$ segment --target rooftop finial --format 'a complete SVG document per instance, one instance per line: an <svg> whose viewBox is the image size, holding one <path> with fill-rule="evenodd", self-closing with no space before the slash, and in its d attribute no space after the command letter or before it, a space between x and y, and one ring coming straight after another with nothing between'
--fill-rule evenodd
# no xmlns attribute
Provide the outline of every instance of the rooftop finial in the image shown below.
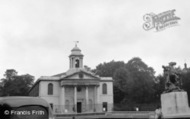
<svg viewBox="0 0 190 119"><path fill-rule="evenodd" d="M77 43L79 43L79 41L74 41L75 43L75 47L77 47Z"/></svg>

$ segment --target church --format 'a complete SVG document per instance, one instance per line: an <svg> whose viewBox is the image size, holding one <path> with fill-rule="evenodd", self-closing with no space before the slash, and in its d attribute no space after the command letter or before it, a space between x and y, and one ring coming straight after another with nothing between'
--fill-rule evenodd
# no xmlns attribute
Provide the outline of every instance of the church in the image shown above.
<svg viewBox="0 0 190 119"><path fill-rule="evenodd" d="M69 63L70 65L69 70L63 73L50 76L42 76L38 79L30 90L29 93L30 96L37 96L42 98L46 100L51 106L55 114L78 113L86 113L112 111L113 105L113 81L112 77L101 77L88 70L87 68L84 68L83 63L83 59L84 55L81 52L81 51L76 44L74 48L71 50L71 54L69 56Z"/></svg>

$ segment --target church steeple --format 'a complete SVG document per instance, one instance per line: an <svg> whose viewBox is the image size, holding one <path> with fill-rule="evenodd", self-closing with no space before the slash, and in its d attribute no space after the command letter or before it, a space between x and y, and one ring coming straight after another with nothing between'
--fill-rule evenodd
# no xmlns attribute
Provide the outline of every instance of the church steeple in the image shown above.
<svg viewBox="0 0 190 119"><path fill-rule="evenodd" d="M75 46L71 51L71 55L69 56L70 62L70 69L73 68L83 68L83 54L82 54L80 49L78 48L77 43L79 42L76 42Z"/></svg>

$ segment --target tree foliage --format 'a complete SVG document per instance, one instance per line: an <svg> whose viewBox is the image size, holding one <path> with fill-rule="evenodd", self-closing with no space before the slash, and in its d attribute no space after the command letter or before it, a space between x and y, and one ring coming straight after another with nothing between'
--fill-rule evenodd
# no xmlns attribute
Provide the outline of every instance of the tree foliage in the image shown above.
<svg viewBox="0 0 190 119"><path fill-rule="evenodd" d="M154 100L158 102L160 102L162 92L163 93L165 89L165 84L166 80L164 76L162 75L158 75L156 78L156 82L154 86L155 93L154 96Z"/></svg>
<svg viewBox="0 0 190 119"><path fill-rule="evenodd" d="M128 85L132 85L129 83L132 83L130 77L129 71L124 67L122 67L118 69L114 72L114 74L113 78L116 79L114 81L114 85L120 89L121 91L126 92L127 88L129 88Z"/></svg>
<svg viewBox="0 0 190 119"><path fill-rule="evenodd" d="M187 91L189 103L190 105L190 70L188 70L188 71L182 74L182 89L186 91Z"/></svg>
<svg viewBox="0 0 190 119"><path fill-rule="evenodd" d="M125 98L128 101L132 101L138 103L143 103L151 101L153 97L154 93L154 87L153 89L154 83L154 72L153 68L147 66L141 59L136 57L128 61L125 68L121 68L116 71L114 75L115 83L126 95Z"/></svg>
<svg viewBox="0 0 190 119"><path fill-rule="evenodd" d="M92 71L94 72L98 75L104 77L113 77L113 75L115 71L116 70L121 67L124 67L125 65L126 64L122 61L116 61L112 60L111 62L105 63L105 62L100 64L97 66L95 67L97 68Z"/></svg>
<svg viewBox="0 0 190 119"><path fill-rule="evenodd" d="M34 82L34 78L33 76L28 74L24 75L17 75L17 74L16 70L7 70L5 73L5 78L2 78L1 81L1 85L0 87L1 91L1 95L4 96L27 96L28 94L29 89L31 88Z"/></svg>
<svg viewBox="0 0 190 119"><path fill-rule="evenodd" d="M137 57L133 58L126 63L125 63L122 61L117 61L119 62L113 61L107 63L99 64L94 71L99 75L102 76L106 76L113 77L114 81L114 99L115 103L125 102L130 101L130 102L133 101L138 103L142 103L150 101L154 96L154 71L152 67L148 67L140 58Z"/></svg>
<svg viewBox="0 0 190 119"><path fill-rule="evenodd" d="M6 70L6 71L4 75L7 80L11 80L11 78L17 75L17 71L13 69L10 69Z"/></svg>

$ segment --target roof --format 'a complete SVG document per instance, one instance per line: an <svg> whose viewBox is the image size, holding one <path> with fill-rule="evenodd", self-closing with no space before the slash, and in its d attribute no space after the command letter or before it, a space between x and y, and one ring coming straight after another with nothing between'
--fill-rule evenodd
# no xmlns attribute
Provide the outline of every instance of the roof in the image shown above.
<svg viewBox="0 0 190 119"><path fill-rule="evenodd" d="M62 72L64 73L60 73L52 76L56 77L60 77L66 75L66 72Z"/></svg>
<svg viewBox="0 0 190 119"><path fill-rule="evenodd" d="M81 51L77 46L76 44L75 46L71 51L71 55L70 56L76 55L79 56L83 56L83 53L82 55Z"/></svg>
<svg viewBox="0 0 190 119"><path fill-rule="evenodd" d="M75 47L70 51L81 51L77 46L76 44Z"/></svg>

